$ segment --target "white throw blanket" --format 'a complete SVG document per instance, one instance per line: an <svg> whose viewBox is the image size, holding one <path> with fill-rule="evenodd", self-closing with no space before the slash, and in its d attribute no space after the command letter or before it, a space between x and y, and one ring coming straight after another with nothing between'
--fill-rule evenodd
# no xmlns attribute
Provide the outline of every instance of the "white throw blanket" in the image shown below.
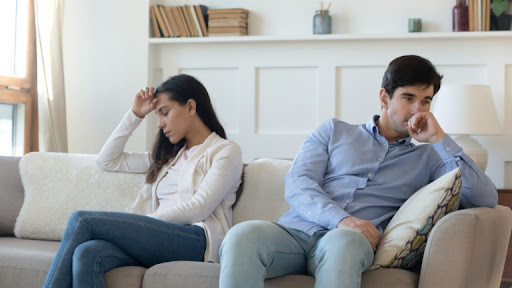
<svg viewBox="0 0 512 288"><path fill-rule="evenodd" d="M145 174L138 174L102 171L95 163L96 155L33 152L24 156L20 163L20 172L25 194L24 202L16 222L14 231L16 236L20 238L52 240L61 240L69 215L76 210L128 211L144 183Z"/></svg>

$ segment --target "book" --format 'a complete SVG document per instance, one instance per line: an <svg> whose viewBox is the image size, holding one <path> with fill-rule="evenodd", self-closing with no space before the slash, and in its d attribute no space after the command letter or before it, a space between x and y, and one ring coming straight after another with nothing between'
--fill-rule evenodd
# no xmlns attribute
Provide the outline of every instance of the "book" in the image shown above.
<svg viewBox="0 0 512 288"><path fill-rule="evenodd" d="M192 37L192 35L187 23L183 10L181 6L176 6L178 13L179 11L180 18L182 22L184 28L186 32L186 37Z"/></svg>
<svg viewBox="0 0 512 288"><path fill-rule="evenodd" d="M203 9L202 11L201 6L203 6L206 13L207 10L206 6L202 5L196 5L194 7L196 11L197 17L198 15L198 20L200 24L203 35L204 36L208 36L208 30L206 24L209 21L204 17L208 15L205 13L203 15Z"/></svg>
<svg viewBox="0 0 512 288"><path fill-rule="evenodd" d="M481 31L486 31L486 26L485 21L486 15L485 11L486 7L486 1L484 0L480 0L481 4L481 12L480 10L481 18Z"/></svg>
<svg viewBox="0 0 512 288"><path fill-rule="evenodd" d="M473 0L474 2L474 8L475 6L474 13L474 25L475 31L480 31L480 16L481 4L480 6L481 0Z"/></svg>
<svg viewBox="0 0 512 288"><path fill-rule="evenodd" d="M171 8L172 13L177 24L180 32L181 37L189 37L188 32L188 31L185 26L184 21L181 14L180 10L182 10L177 6Z"/></svg>
<svg viewBox="0 0 512 288"><path fill-rule="evenodd" d="M160 16L160 11L158 7L158 6L155 5L154 8L155 13L158 24L162 32L163 37L168 37L170 36L166 28L165 24L161 15Z"/></svg>
<svg viewBox="0 0 512 288"><path fill-rule="evenodd" d="M209 15L220 13L241 13L248 14L249 12L248 10L240 8L232 8L228 9L209 9L208 12Z"/></svg>
<svg viewBox="0 0 512 288"><path fill-rule="evenodd" d="M475 0L476 4L475 3L476 7L475 15L476 21L475 19L476 23L475 26L476 30L474 31L482 31L482 21L481 14L482 8L481 3L482 5L482 0Z"/></svg>
<svg viewBox="0 0 512 288"><path fill-rule="evenodd" d="M468 0L468 30L471 31L475 31L474 11L475 9L474 4L474 0Z"/></svg>
<svg viewBox="0 0 512 288"><path fill-rule="evenodd" d="M209 37L217 37L234 36L245 36L248 34L245 32L241 32L223 33L213 33L209 32Z"/></svg>
<svg viewBox="0 0 512 288"><path fill-rule="evenodd" d="M174 37L180 37L181 35L180 31L177 24L176 20L173 14L172 15L171 7L169 6L165 6L164 8L167 18L169 21L169 23L174 34Z"/></svg>
<svg viewBox="0 0 512 288"><path fill-rule="evenodd" d="M241 19L247 19L248 17L248 15L247 14L233 13L220 13L218 14L208 14L209 21L210 20L220 18Z"/></svg>
<svg viewBox="0 0 512 288"><path fill-rule="evenodd" d="M166 28L168 32L170 37L174 37L174 35L173 31L172 31L164 9L162 5L157 5L158 9L159 7L160 14L162 18Z"/></svg>
<svg viewBox="0 0 512 288"><path fill-rule="evenodd" d="M224 27L228 26L243 27L247 27L247 22L246 20L230 19L213 19L209 21L209 27Z"/></svg>
<svg viewBox="0 0 512 288"><path fill-rule="evenodd" d="M187 26L191 37L196 37L197 35L191 20L189 13L188 5L185 5L180 7L182 12L184 16L185 22Z"/></svg>
<svg viewBox="0 0 512 288"><path fill-rule="evenodd" d="M189 6L188 6L192 20L194 26L197 33L199 37L203 37L204 36L202 32L201 26L200 26L198 17L196 13L196 11L193 5Z"/></svg>
<svg viewBox="0 0 512 288"><path fill-rule="evenodd" d="M483 22L483 27L484 27L483 31L490 31L490 0L482 0L483 2L483 9L484 13Z"/></svg>
<svg viewBox="0 0 512 288"><path fill-rule="evenodd" d="M475 31L482 31L482 23L480 11L482 10L482 0L472 0L475 1L475 7L476 7L474 12L475 14Z"/></svg>
<svg viewBox="0 0 512 288"><path fill-rule="evenodd" d="M217 36L239 36L248 34L248 15L249 11L245 9L241 8L235 8L231 9L218 9L208 10L208 34L214 37Z"/></svg>
<svg viewBox="0 0 512 288"><path fill-rule="evenodd" d="M209 27L209 33L236 33L238 32L247 34L247 28L241 27Z"/></svg>
<svg viewBox="0 0 512 288"><path fill-rule="evenodd" d="M152 23L154 35L154 37L159 38L161 37L161 35L157 21L155 13L155 6L151 6L150 9L150 18Z"/></svg>

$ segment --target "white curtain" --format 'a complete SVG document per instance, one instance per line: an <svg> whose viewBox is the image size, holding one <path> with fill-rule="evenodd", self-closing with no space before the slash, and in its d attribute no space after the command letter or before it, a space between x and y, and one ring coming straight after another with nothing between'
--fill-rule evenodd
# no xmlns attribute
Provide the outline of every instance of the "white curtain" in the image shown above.
<svg viewBox="0 0 512 288"><path fill-rule="evenodd" d="M67 152L68 148L67 138L65 94L62 42L62 27L64 7L64 0L34 0L36 31L37 67L38 108L39 116L39 151L52 152Z"/></svg>

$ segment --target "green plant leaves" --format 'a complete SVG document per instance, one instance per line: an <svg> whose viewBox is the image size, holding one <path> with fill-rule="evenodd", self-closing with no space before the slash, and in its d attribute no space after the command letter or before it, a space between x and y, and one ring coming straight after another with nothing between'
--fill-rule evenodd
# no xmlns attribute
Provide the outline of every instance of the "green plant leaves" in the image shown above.
<svg viewBox="0 0 512 288"><path fill-rule="evenodd" d="M490 6L494 14L498 17L506 11L508 10L509 2L509 0L493 0Z"/></svg>

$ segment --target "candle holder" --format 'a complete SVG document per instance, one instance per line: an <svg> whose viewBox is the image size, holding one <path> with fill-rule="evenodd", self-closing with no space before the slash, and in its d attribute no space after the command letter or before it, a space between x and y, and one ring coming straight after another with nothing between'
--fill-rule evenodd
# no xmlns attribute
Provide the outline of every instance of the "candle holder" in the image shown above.
<svg viewBox="0 0 512 288"><path fill-rule="evenodd" d="M408 32L421 32L422 30L422 22L421 18L409 18L408 21Z"/></svg>

